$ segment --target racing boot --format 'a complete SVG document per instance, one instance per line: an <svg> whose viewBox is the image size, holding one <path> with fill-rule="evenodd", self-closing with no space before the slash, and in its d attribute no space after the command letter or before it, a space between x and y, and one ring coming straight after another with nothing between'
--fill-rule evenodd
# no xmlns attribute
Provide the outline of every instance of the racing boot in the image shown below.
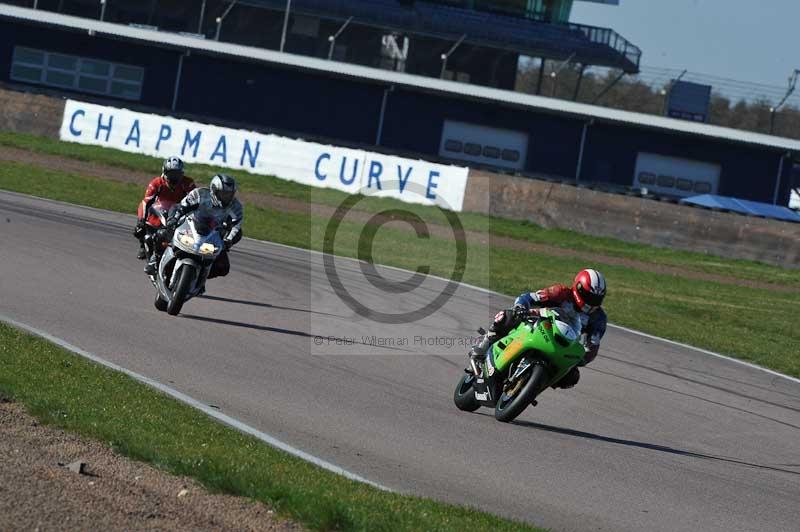
<svg viewBox="0 0 800 532"><path fill-rule="evenodd" d="M482 339L478 344L473 346L468 355L470 360L470 370L474 373L478 368L482 367L483 361L484 361L489 348L494 342L497 336L491 331L484 335Z"/></svg>
<svg viewBox="0 0 800 532"><path fill-rule="evenodd" d="M155 253L153 253L150 258L147 262L144 268L144 272L148 275L152 276L156 275L158 263L157 258Z"/></svg>
<svg viewBox="0 0 800 532"><path fill-rule="evenodd" d="M137 256L138 261L139 260L144 260L146 257L146 251L144 245L142 244L139 249Z"/></svg>

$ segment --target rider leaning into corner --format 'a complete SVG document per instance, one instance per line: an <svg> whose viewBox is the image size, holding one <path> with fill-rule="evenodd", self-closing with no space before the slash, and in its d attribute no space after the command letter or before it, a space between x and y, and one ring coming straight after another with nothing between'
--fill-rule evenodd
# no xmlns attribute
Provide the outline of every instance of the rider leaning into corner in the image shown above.
<svg viewBox="0 0 800 532"><path fill-rule="evenodd" d="M218 227L222 227L221 232L224 243L224 249L215 260L208 275L208 279L225 276L229 273L230 267L228 252L232 246L239 242L243 235L241 226L244 218L243 208L239 200L235 198L237 187L234 177L224 174L217 174L212 179L208 188L197 188L193 190L179 203L170 210L169 217L160 239L170 238L182 216L196 210L201 209L215 218Z"/></svg>
<svg viewBox="0 0 800 532"><path fill-rule="evenodd" d="M582 325L581 335L586 353L581 366L586 365L596 358L602 338L606 332L607 318L602 303L606 293L606 282L602 273L593 269L584 269L577 274L571 287L559 283L535 292L525 293L516 298L513 309L503 310L497 313L489 330L479 344L473 347L469 355L473 363L477 365L482 363L490 346L496 341L502 338L519 325L523 319L532 316L538 316L538 308L549 307L560 307L577 313ZM557 388L571 388L578 383L580 376L579 368L575 367L552 387Z"/></svg>
<svg viewBox="0 0 800 532"><path fill-rule="evenodd" d="M148 184L143 198L138 207L138 220L133 234L140 242L140 249L136 258L143 260L147 257L144 241L148 228L146 223L148 208L158 200L170 205L180 202L191 191L196 188L193 180L184 174L184 163L179 157L170 157L165 160L162 166L162 174L153 178Z"/></svg>

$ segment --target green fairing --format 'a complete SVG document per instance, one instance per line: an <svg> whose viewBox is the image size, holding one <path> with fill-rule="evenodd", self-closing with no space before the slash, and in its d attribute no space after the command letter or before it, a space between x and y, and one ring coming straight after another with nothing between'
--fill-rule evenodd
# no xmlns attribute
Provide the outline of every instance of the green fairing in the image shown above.
<svg viewBox="0 0 800 532"><path fill-rule="evenodd" d="M536 323L523 322L503 338L497 341L492 347L492 364L498 372L506 369L515 361L525 354L533 354L537 358L547 361L553 373L548 385L558 381L573 367L582 362L586 351L577 338L572 340L560 334L555 320L559 317L559 311L544 309L540 312L543 318ZM560 344L556 336L561 338Z"/></svg>

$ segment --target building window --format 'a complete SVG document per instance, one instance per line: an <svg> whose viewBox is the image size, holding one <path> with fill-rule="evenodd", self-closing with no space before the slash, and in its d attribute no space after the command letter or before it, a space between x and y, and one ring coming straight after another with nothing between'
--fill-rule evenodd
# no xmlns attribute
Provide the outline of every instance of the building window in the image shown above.
<svg viewBox="0 0 800 532"><path fill-rule="evenodd" d="M482 152L482 146L478 144L474 143L466 143L464 147L464 153L468 155L475 156L480 156Z"/></svg>
<svg viewBox="0 0 800 532"><path fill-rule="evenodd" d="M495 159L499 159L501 154L501 150L499 148L491 146L484 146L483 151L483 156L488 158Z"/></svg>
<svg viewBox="0 0 800 532"><path fill-rule="evenodd" d="M502 159L506 161L513 162L517 163L520 159L520 152L517 150L508 149L504 149L502 153Z"/></svg>
<svg viewBox="0 0 800 532"><path fill-rule="evenodd" d="M445 140L445 150L451 152L460 153L463 149L463 144L461 141L450 139Z"/></svg>
<svg viewBox="0 0 800 532"><path fill-rule="evenodd" d="M118 98L132 100L140 100L144 75L144 69L140 67L69 55L16 46L14 51L10 78L15 81L39 84L83 92L111 96Z"/></svg>
<svg viewBox="0 0 800 532"><path fill-rule="evenodd" d="M645 185L654 185L656 182L656 175L652 173L648 172L641 172L638 177L639 183Z"/></svg>
<svg viewBox="0 0 800 532"><path fill-rule="evenodd" d="M660 187L670 188L674 188L675 184L675 177L667 175L659 175L657 181L657 185Z"/></svg>

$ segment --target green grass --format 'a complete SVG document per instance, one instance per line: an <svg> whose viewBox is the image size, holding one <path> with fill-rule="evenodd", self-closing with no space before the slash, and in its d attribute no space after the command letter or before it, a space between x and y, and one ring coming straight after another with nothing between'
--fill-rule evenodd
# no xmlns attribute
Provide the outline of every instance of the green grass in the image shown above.
<svg viewBox="0 0 800 532"><path fill-rule="evenodd" d="M606 307L612 322L649 333L724 353L795 376L800 376L800 329L796 327L791 309L797 308L797 293L780 293L653 273L596 261L609 278L610 289ZM567 280L585 264L581 259L550 256L538 253L528 253L471 242L464 281L512 295L548 284ZM34 167L17 163L9 163L0 168L0 188L86 205L130 213L141 197L139 187L52 171L42 171ZM372 255L377 262L412 269L422 264L430 264L432 273L448 277L453 269L453 242L437 238L419 239L412 233L387 226L378 230ZM326 219L315 215L247 207L245 233L252 237L305 248L320 249ZM337 254L353 257L364 256L364 249L359 249L358 238L363 226L345 221L341 227L335 250Z"/></svg>
<svg viewBox="0 0 800 532"><path fill-rule="evenodd" d="M146 461L174 474L192 476L212 490L244 496L268 503L282 515L290 517L311 528L323 530L406 531L433 530L441 531L484 530L510 531L539 529L477 511L420 498L387 493L328 472L218 423L199 412L121 374L83 359L49 343L0 323L0 395L19 401L40 421L108 443L115 451L138 460Z"/></svg>
<svg viewBox="0 0 800 532"><path fill-rule="evenodd" d="M728 259L697 253L658 248L641 244L633 244L610 238L601 238L558 229L546 229L527 221L511 220L474 213L461 213L459 217L467 230L486 232L495 236L507 237L539 244L580 251L589 257L596 254L640 261L647 264L673 266L687 270L796 288L800 289L800 270L787 269L753 261ZM30 135L0 132L0 145L13 147L151 174L157 172L161 161L152 157L105 148L64 142ZM227 171L237 176L243 191L289 198L307 203L337 206L346 198L346 194L335 190L314 188L268 176L258 176L244 172ZM358 204L359 211L375 212L388 208L401 208L429 220L434 208L402 203L396 200L371 198ZM221 169L208 166L189 164L186 172L202 182Z"/></svg>

